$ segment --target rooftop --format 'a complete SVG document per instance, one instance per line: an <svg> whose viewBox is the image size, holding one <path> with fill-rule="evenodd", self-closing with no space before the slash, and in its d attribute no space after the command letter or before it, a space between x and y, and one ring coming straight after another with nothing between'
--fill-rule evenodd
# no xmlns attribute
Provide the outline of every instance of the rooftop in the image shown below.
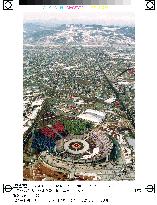
<svg viewBox="0 0 157 205"><path fill-rule="evenodd" d="M96 111L98 110L87 109L85 112L79 115L78 114L78 118L80 118L86 120L91 121L95 123L101 123L102 121L105 117L105 113L104 112Z"/></svg>

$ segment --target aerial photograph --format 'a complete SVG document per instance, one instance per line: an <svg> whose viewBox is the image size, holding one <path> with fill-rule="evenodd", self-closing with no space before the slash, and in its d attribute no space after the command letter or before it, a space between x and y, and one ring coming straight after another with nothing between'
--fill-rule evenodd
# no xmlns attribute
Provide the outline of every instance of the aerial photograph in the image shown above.
<svg viewBox="0 0 157 205"><path fill-rule="evenodd" d="M105 16L103 12L88 13L84 15L80 15L61 12L57 15L50 12L46 14L40 13L25 13L23 23L23 181L112 181L135 180L135 35L134 14L122 12L116 13L109 13Z"/></svg>

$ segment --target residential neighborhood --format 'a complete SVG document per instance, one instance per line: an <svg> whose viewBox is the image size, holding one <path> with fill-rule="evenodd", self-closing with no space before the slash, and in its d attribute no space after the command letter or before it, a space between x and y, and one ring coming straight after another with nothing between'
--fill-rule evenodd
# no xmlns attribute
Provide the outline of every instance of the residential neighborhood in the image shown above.
<svg viewBox="0 0 157 205"><path fill-rule="evenodd" d="M84 181L88 181L135 180L135 83L135 30L134 26L101 25L95 24L88 25L84 24L55 24L55 25L40 23L30 22L24 23L23 68L23 146L23 176L25 181L73 181L77 180Z"/></svg>

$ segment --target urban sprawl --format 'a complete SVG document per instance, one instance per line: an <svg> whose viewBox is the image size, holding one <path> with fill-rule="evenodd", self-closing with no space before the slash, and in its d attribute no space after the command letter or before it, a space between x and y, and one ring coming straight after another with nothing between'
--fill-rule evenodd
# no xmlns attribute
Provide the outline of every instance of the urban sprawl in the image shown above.
<svg viewBox="0 0 157 205"><path fill-rule="evenodd" d="M134 180L135 176L135 115L134 104L135 92L134 88L135 74L135 28L131 26L97 25L69 24L55 25L47 24L42 22L34 23L24 23L23 70L23 98L24 102L23 121L23 176L25 181L85 181Z"/></svg>

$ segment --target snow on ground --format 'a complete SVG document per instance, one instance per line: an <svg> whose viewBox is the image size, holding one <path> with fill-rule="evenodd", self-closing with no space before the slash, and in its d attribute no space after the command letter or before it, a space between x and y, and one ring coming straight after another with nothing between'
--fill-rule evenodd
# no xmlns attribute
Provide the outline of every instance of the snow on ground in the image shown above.
<svg viewBox="0 0 157 205"><path fill-rule="evenodd" d="M112 97L104 101L105 102L110 104L111 103L115 101L117 99L114 97Z"/></svg>

